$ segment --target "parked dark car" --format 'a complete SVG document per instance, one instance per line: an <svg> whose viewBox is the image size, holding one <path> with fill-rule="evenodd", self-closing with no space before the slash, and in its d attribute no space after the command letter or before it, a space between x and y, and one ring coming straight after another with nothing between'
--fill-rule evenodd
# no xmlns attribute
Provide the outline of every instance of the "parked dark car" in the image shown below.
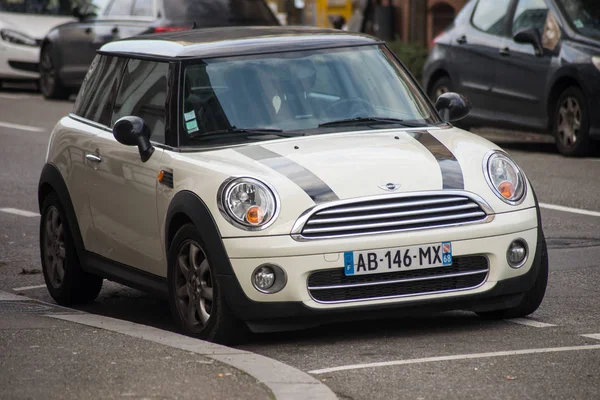
<svg viewBox="0 0 600 400"><path fill-rule="evenodd" d="M591 153L600 139L600 0L470 0L449 28L439 36L425 66L423 84L429 96L435 99L438 95L447 91L458 91L467 96L473 105L471 115L464 120L467 126L485 125L506 128L522 128L552 133L556 138L556 144L560 153L569 156L581 156Z"/></svg>
<svg viewBox="0 0 600 400"><path fill-rule="evenodd" d="M108 42L141 34L167 32L195 28L230 26L246 26L259 25L264 26L279 25L278 21L264 0L93 0L82 6L73 6L73 13L80 21L59 26L49 32L42 44L40 59L40 88L45 98L68 98L81 84L98 48Z"/></svg>

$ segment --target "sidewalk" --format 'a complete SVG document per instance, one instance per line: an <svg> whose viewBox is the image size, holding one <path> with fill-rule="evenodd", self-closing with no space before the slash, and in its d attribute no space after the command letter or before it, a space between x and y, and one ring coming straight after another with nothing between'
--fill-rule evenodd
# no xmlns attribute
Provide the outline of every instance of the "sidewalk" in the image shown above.
<svg viewBox="0 0 600 400"><path fill-rule="evenodd" d="M0 399L103 399L121 398L142 399L302 399L306 398L325 399L335 398L328 388L302 372L279 362L259 355L198 340L138 324L81 312L11 294L0 292Z"/></svg>

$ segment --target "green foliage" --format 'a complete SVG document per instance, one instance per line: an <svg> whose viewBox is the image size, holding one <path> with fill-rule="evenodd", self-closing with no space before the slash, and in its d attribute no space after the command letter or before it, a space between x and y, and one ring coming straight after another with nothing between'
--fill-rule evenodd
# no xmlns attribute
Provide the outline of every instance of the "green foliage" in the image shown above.
<svg viewBox="0 0 600 400"><path fill-rule="evenodd" d="M428 49L424 46L409 44L403 42L399 40L395 40L387 43L388 46L397 56L401 60L418 82L421 82L423 69L426 60L428 56Z"/></svg>

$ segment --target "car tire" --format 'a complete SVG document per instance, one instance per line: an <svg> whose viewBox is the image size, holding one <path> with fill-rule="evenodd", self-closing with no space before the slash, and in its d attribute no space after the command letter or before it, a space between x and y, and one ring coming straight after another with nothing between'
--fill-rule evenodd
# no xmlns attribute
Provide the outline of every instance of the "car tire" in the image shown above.
<svg viewBox="0 0 600 400"><path fill-rule="evenodd" d="M100 292L103 282L103 278L84 272L81 266L63 207L55 193L50 193L43 202L40 224L40 250L43 274L49 293L58 304L66 306L74 304L82 304L94 301Z"/></svg>
<svg viewBox="0 0 600 400"><path fill-rule="evenodd" d="M541 248L542 252L538 275L532 288L524 293L524 297L517 306L511 308L482 312L478 312L477 314L482 317L492 319L519 318L527 316L536 311L541 304L545 294L547 286L549 269L548 264L548 256L545 238L542 238L543 242Z"/></svg>
<svg viewBox="0 0 600 400"><path fill-rule="evenodd" d="M447 76L442 76L435 81L431 86L428 95L431 100L435 103L438 97L442 94L454 91L454 87L451 79Z"/></svg>
<svg viewBox="0 0 600 400"><path fill-rule="evenodd" d="M223 294L220 290L218 278L213 268L214 262L211 258L198 231L193 224L186 224L177 231L169 247L168 260L168 295L171 312L176 323L184 334L213 342L224 344L235 344L243 341L247 330L245 324L237 319L225 301Z"/></svg>
<svg viewBox="0 0 600 400"><path fill-rule="evenodd" d="M589 155L594 149L594 144L589 136L589 108L583 92L577 86L571 86L562 92L555 105L552 117L552 127L558 151L565 156L578 157Z"/></svg>
<svg viewBox="0 0 600 400"><path fill-rule="evenodd" d="M69 98L71 94L71 90L63 85L59 78L55 63L52 57L52 44L47 44L42 49L40 55L40 76L39 83L40 91L46 99L56 99L65 100Z"/></svg>

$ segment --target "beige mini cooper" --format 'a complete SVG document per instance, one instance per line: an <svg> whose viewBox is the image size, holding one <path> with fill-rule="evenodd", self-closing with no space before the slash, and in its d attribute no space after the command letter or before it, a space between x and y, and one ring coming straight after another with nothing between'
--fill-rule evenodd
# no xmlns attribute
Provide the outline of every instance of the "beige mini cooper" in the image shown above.
<svg viewBox="0 0 600 400"><path fill-rule="evenodd" d="M46 283L52 297L61 305L95 300L105 278L167 297L174 317L183 332L219 342L237 340L247 327L254 331L294 328L345 319L371 318L424 309L464 309L492 318L525 316L536 310L544 297L548 273L548 260L535 193L519 166L496 145L449 124L469 113L469 102L458 94L446 93L432 106L411 76L385 44L371 37L327 30L276 27L194 30L135 38L104 45L91 66L71 114L59 121L52 134L39 186L41 256Z"/></svg>

